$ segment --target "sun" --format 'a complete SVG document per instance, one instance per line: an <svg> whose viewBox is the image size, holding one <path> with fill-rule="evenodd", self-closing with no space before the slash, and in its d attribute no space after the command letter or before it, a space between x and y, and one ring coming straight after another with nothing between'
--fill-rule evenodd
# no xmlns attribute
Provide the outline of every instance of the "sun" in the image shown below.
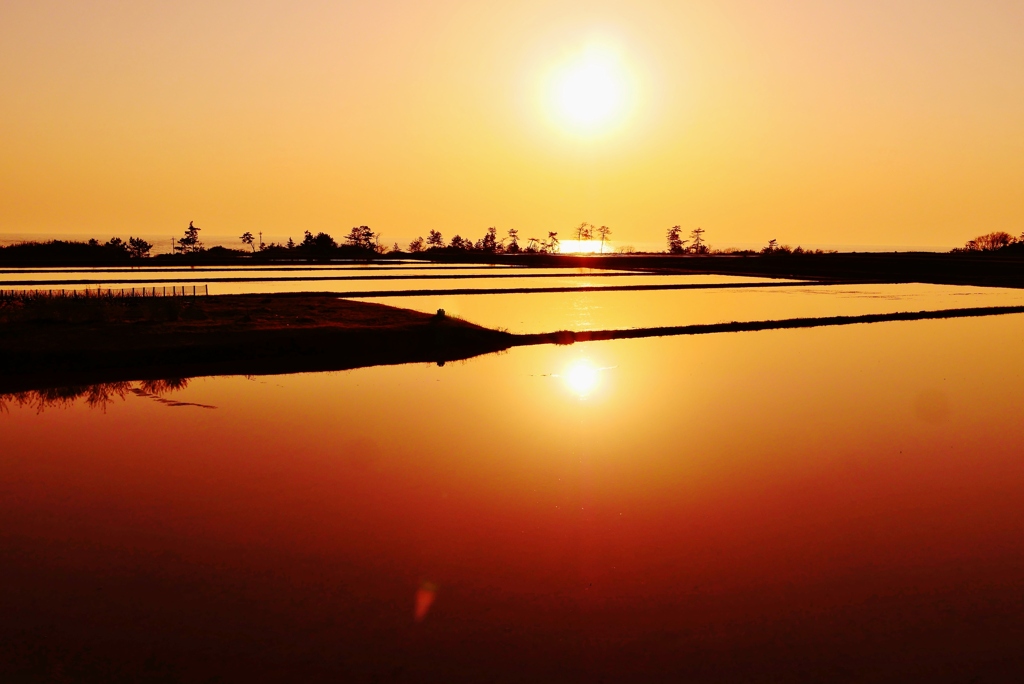
<svg viewBox="0 0 1024 684"><path fill-rule="evenodd" d="M632 89L628 71L616 51L606 46L591 45L573 55L552 73L548 83L548 104L558 122L565 128L575 133L592 134L610 129L623 119L630 103Z"/></svg>

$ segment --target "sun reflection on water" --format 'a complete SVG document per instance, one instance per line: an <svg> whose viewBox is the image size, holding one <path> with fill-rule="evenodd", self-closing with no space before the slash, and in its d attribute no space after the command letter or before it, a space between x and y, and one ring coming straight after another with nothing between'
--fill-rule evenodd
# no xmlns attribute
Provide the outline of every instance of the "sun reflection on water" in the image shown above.
<svg viewBox="0 0 1024 684"><path fill-rule="evenodd" d="M571 364L561 375L567 386L570 390L581 398L586 398L596 389L600 381L600 369L593 365L589 360L579 359Z"/></svg>

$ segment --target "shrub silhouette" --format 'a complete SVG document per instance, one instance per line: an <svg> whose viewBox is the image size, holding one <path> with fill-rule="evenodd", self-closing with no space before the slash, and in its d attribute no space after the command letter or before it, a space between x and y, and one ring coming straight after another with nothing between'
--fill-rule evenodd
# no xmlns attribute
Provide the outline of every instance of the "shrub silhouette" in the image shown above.
<svg viewBox="0 0 1024 684"><path fill-rule="evenodd" d="M1019 239L1004 231L998 231L979 236L967 242L963 248L954 249L953 252L987 252L998 251L1019 243Z"/></svg>

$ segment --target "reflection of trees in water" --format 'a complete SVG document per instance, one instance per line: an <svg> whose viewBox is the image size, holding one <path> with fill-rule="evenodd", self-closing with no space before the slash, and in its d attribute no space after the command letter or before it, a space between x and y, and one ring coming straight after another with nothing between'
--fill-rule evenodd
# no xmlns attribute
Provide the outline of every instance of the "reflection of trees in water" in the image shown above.
<svg viewBox="0 0 1024 684"><path fill-rule="evenodd" d="M170 379L148 380L139 381L139 388L148 393L153 394L160 395L174 391L182 390L186 388L190 382L191 378L168 378Z"/></svg>
<svg viewBox="0 0 1024 684"><path fill-rule="evenodd" d="M7 410L9 405L15 405L19 407L33 407L40 413L49 408L69 409L81 398L89 408L98 408L105 412L108 405L119 399L123 400L130 394L157 399L163 403L174 406L197 406L211 408L203 405L165 400L162 395L187 388L190 378L171 378L158 380L126 381L59 387L4 394L0 394L0 410Z"/></svg>

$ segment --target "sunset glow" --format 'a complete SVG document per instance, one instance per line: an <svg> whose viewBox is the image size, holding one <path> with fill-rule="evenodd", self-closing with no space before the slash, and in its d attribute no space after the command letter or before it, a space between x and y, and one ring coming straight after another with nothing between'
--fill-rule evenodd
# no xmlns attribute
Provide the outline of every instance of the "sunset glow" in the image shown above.
<svg viewBox="0 0 1024 684"><path fill-rule="evenodd" d="M564 129L575 134L588 135L602 132L618 123L628 109L629 87L629 78L620 58L612 49L594 45L583 49L555 71L549 86L549 98L557 119Z"/></svg>
<svg viewBox="0 0 1024 684"><path fill-rule="evenodd" d="M599 253L610 253L615 251L607 240L603 245L600 240L562 240L560 247L561 253L569 254L580 253L578 254Z"/></svg>
<svg viewBox="0 0 1024 684"><path fill-rule="evenodd" d="M1024 355L1024 0L629 0L444 0L244 1L5 0L0 3L0 490L0 682L565 682L1024 682L1024 460Z"/></svg>
<svg viewBox="0 0 1024 684"><path fill-rule="evenodd" d="M0 6L0 81L5 149L0 159L0 232L28 236L125 234L172 235L194 219L210 235L258 234L276 241L366 224L402 246L431 229L478 239L489 225L512 226L565 239L582 219L611 226L620 245L664 249L664 230L678 223L704 227L715 247L779 244L954 246L991 230L1024 231L1020 121L1024 120L1022 14L1019 3L930 3L925 22L917 11L877 0L860 3L815 3L799 0L784 12L752 0L729 2L589 4L528 0L494 6L453 2L321 3L298 10L290 3L192 2L131 7L108 3L96 13L68 0L41 3L13 0Z"/></svg>

